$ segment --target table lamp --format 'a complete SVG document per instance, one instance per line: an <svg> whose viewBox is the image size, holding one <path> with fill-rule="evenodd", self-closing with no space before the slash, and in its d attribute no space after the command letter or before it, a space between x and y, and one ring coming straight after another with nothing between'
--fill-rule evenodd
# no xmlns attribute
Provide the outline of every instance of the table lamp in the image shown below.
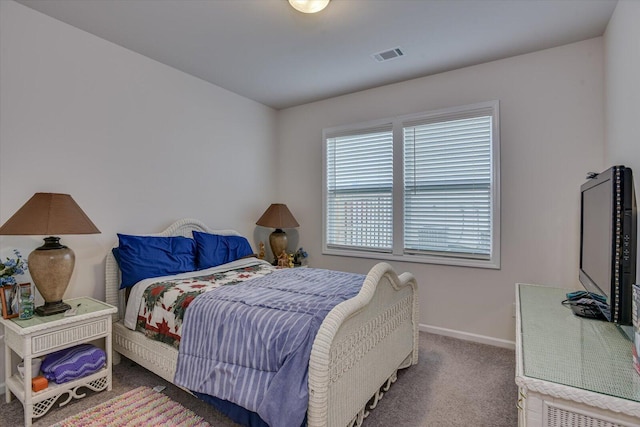
<svg viewBox="0 0 640 427"><path fill-rule="evenodd" d="M60 243L60 238L51 235L88 234L101 233L69 194L45 193L37 193L26 202L0 229L0 235L45 235L44 244L32 251L28 257L28 265L30 273L36 287L45 301L44 305L36 308L35 312L42 316L52 315L63 312L71 308L68 304L64 303L62 299L71 277L75 262L75 256L73 251Z"/></svg>
<svg viewBox="0 0 640 427"><path fill-rule="evenodd" d="M286 251L287 245L287 238L286 233L281 229L286 228L294 228L300 226L288 208L285 204L271 204L256 223L256 225L276 229L269 235L269 241L272 252L276 260L283 251Z"/></svg>

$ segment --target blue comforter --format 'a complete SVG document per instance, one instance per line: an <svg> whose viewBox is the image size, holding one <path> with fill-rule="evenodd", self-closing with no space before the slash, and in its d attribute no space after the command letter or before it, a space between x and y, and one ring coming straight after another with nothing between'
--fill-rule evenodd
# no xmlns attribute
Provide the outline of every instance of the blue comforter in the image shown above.
<svg viewBox="0 0 640 427"><path fill-rule="evenodd" d="M175 383L190 390L211 395L234 403L256 413L272 427L301 426L308 406L308 367L311 348L319 327L330 310L341 302L353 297L358 293L364 281L364 275L308 268L282 270L233 286L227 286L199 295L186 310L175 378Z"/></svg>

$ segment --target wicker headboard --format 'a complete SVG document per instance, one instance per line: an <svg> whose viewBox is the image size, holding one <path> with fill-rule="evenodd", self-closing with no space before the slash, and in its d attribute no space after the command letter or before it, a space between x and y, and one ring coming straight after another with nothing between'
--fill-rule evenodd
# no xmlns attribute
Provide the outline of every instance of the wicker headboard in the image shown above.
<svg viewBox="0 0 640 427"><path fill-rule="evenodd" d="M105 292L106 302L117 307L119 311L113 315L113 320L117 321L124 316L125 306L124 290L120 290L119 287L121 280L119 267L111 250L106 257L105 282ZM153 234L143 234L150 236L180 236L192 238L192 230L209 233L223 235L240 235L237 231L228 229L226 230L215 230L210 228L200 221L193 219L182 219L175 222L162 232Z"/></svg>

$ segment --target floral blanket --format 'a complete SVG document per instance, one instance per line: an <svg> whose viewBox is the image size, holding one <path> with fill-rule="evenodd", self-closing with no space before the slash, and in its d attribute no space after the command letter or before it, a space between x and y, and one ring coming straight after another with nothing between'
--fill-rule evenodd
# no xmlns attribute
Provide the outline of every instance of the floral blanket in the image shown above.
<svg viewBox="0 0 640 427"><path fill-rule="evenodd" d="M234 285L257 277L261 277L273 272L276 268L263 263L220 272L213 273L201 276L160 281L152 284L146 288L138 314L136 325L136 330L144 333L148 337L157 341L163 342L178 348L182 333L182 325L186 308L200 294L222 286Z"/></svg>

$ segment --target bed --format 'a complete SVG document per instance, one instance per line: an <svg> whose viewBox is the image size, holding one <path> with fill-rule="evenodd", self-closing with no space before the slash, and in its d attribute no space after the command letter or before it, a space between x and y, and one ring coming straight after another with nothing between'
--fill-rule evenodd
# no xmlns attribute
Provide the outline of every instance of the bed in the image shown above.
<svg viewBox="0 0 640 427"><path fill-rule="evenodd" d="M308 426L359 426L396 379L398 370L410 367L418 362L418 330L417 287L415 278L409 273L396 274L388 263L378 263L368 272L357 294L332 308L321 323L311 345L308 367L308 403L306 409L306 422ZM174 345L149 339L145 334L126 327L123 318L126 312L125 291L120 289L121 277L120 268L112 252L106 258L106 302L118 307L118 313L114 315L113 336L114 362L122 355L170 382L174 382L178 365L179 352ZM191 238L196 232L227 236L240 236L237 232L230 230L214 230L198 220L182 219L172 224L166 230L150 236L181 236Z"/></svg>

